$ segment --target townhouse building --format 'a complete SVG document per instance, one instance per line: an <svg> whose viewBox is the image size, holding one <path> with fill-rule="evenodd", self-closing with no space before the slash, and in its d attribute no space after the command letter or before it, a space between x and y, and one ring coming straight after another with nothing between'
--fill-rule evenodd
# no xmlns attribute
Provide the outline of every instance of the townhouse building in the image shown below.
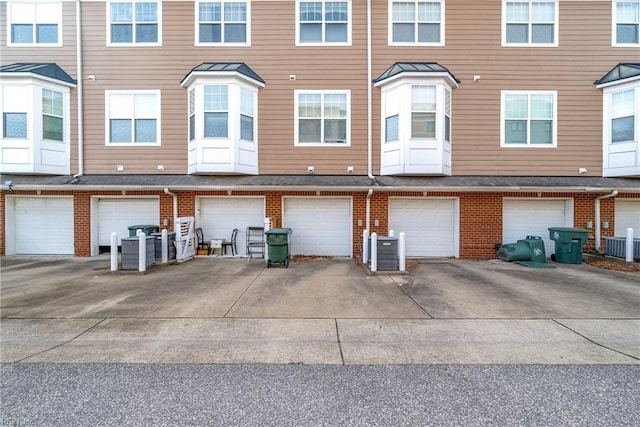
<svg viewBox="0 0 640 427"><path fill-rule="evenodd" d="M383 234L405 232L408 257L495 258L497 245L536 235L544 237L548 256L554 249L546 228L556 226L589 228L589 249L602 249L604 237L620 235L630 226L640 238L640 0L590 0L401 0L112 0L0 1L0 145L2 254L69 254L92 257L107 249L112 231L128 237L128 225L155 224L173 231L176 217L192 216L207 238L227 237L239 228L238 251L243 255L246 227L261 226L266 216L274 227L292 227L292 254L355 257L361 253L363 230Z"/></svg>

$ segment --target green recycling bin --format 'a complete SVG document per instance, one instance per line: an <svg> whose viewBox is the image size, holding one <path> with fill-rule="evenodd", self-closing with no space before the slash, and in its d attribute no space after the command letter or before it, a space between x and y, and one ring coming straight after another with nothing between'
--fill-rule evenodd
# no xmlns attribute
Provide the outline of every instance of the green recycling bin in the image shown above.
<svg viewBox="0 0 640 427"><path fill-rule="evenodd" d="M128 227L129 233L129 237L136 237L137 230L140 229L146 236L150 236L152 233L156 233L159 232L159 226L157 225L133 225Z"/></svg>
<svg viewBox="0 0 640 427"><path fill-rule="evenodd" d="M274 228L266 231L266 241L268 248L268 255L267 268L274 264L284 265L286 269L289 263L290 253L290 238L292 231L290 228Z"/></svg>
<svg viewBox="0 0 640 427"><path fill-rule="evenodd" d="M559 227L551 227L548 228L551 240L555 241L555 255L554 260L560 263L571 264L582 264L582 250L583 246L588 240L588 230L579 228Z"/></svg>
<svg viewBox="0 0 640 427"><path fill-rule="evenodd" d="M527 244L531 251L531 262L544 263L546 258L544 243L544 240L539 236L528 236L524 239L519 241Z"/></svg>

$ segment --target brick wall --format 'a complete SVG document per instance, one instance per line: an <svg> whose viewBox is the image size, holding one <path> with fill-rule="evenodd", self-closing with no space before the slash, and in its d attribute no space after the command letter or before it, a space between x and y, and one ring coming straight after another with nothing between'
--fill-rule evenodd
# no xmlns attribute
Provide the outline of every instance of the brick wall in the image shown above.
<svg viewBox="0 0 640 427"><path fill-rule="evenodd" d="M502 194L494 193L460 193L460 258L467 259L489 259L496 258L496 244L502 243Z"/></svg>
<svg viewBox="0 0 640 427"><path fill-rule="evenodd" d="M479 193L429 192L428 197L460 197L460 258L469 259L490 259L496 257L495 245L502 242L502 202L504 197L559 198L567 197L574 199L574 227L584 228L589 221L594 227L589 229L589 240L585 249L589 250L594 249L595 228L595 198L604 193ZM353 256L358 258L362 253L362 234L367 226L366 217L367 192L352 193L344 192L287 192L275 191L263 193L255 191L234 192L220 191L178 191L178 216L195 216L195 197L208 196L252 196L259 195L265 197L265 214L271 219L273 227L282 227L283 200L284 196L302 196L313 197L352 196ZM88 192L84 191L69 192L53 191L13 191L12 196L23 195L27 196L74 195L75 220L74 225L75 246L74 251L75 256L91 256L91 200L93 196L123 196L121 191ZM386 236L389 231L389 197L424 197L424 192L412 192L392 193L374 192L370 200L370 231ZM173 197L160 191L127 191L125 196L148 195L160 196L160 224L163 228L163 220L168 219L167 229L173 230ZM601 222L609 222L609 228L601 228L602 245L605 237L613 236L615 228L615 197L600 200ZM7 191L0 191L0 227L5 231L6 221L6 201ZM5 233L0 241L0 254L6 254ZM638 194L622 193L616 197L623 198L638 198ZM379 226L374 226L376 219Z"/></svg>

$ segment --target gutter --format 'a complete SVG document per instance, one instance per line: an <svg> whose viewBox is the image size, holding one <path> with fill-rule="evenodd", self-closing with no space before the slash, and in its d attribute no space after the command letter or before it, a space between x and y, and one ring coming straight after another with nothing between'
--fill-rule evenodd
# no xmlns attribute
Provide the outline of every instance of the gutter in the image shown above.
<svg viewBox="0 0 640 427"><path fill-rule="evenodd" d="M169 183L153 185L94 185L78 183L65 183L50 185L43 183L20 183L20 176L10 175L13 182L13 189L28 190L46 190L56 191L63 190L88 190L137 191L141 190L154 191L162 191L166 188L170 187L172 191L320 191L341 192L366 192L374 189L379 192L504 192L535 193L539 192L552 193L558 193L569 192L578 193L622 191L626 193L640 193L640 184L636 187L620 188L606 187L534 187L512 186L385 186L375 185L345 186L317 185L313 186L295 185L290 186L282 185L192 185L185 184L173 185Z"/></svg>
<svg viewBox="0 0 640 427"><path fill-rule="evenodd" d="M84 156L83 135L83 81L83 66L82 49L81 6L81 0L76 0L76 39L77 83L77 127L78 149L78 171L74 178L77 178L83 175L84 171L84 164L83 160Z"/></svg>

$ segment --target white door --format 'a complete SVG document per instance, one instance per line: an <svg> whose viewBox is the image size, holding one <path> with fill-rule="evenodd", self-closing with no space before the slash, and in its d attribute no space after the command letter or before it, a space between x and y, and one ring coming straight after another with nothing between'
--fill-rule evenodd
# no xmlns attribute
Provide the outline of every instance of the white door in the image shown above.
<svg viewBox="0 0 640 427"><path fill-rule="evenodd" d="M351 257L352 251L351 204L351 198L303 197L286 197L284 201L283 227L292 228L290 251L292 255L309 255L330 256Z"/></svg>
<svg viewBox="0 0 640 427"><path fill-rule="evenodd" d="M238 229L236 244L238 254L246 256L246 227L263 227L265 214L264 197L204 197L199 199L199 214L196 220L196 227L202 228L205 240L218 239L230 240L233 229ZM227 254L232 253L228 249Z"/></svg>
<svg viewBox="0 0 640 427"><path fill-rule="evenodd" d="M615 237L626 237L626 228L633 228L635 238L640 238L640 200L622 199L615 199Z"/></svg>
<svg viewBox="0 0 640 427"><path fill-rule="evenodd" d="M101 246L109 246L111 233L118 232L118 243L120 246L122 237L129 237L129 231L128 227L135 225L155 225L160 226L159 199L155 197L153 198L100 198L98 202L98 216L97 220L98 230L98 244Z"/></svg>
<svg viewBox="0 0 640 427"><path fill-rule="evenodd" d="M15 242L13 254L55 254L74 255L74 206L72 197L13 197L14 205Z"/></svg>
<svg viewBox="0 0 640 427"><path fill-rule="evenodd" d="M458 216L457 212L458 200L452 199L393 198L389 198L389 229L394 231L397 237L401 231L405 233L405 249L407 257L440 257L459 256L458 243Z"/></svg>
<svg viewBox="0 0 640 427"><path fill-rule="evenodd" d="M555 252L555 243L549 237L548 227L573 227L573 216L571 200L527 199L503 199L503 235L502 244L513 243L528 236L539 236L544 239L545 247L545 255L548 257Z"/></svg>

